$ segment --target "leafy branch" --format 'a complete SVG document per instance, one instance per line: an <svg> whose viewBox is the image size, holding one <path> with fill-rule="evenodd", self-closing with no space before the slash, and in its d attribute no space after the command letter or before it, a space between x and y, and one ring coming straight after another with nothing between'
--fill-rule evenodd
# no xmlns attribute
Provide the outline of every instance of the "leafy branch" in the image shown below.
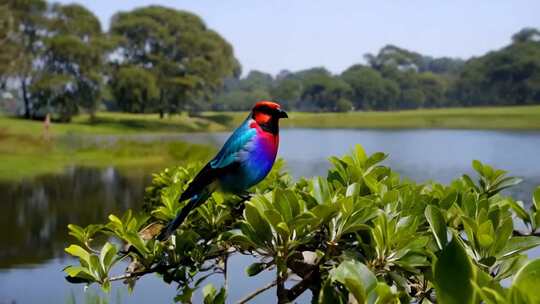
<svg viewBox="0 0 540 304"><path fill-rule="evenodd" d="M439 302L468 303L480 300L489 303L506 303L515 299L532 302L537 299L528 284L537 280L529 274L539 270L537 261L528 261L524 251L540 246L540 187L534 192L530 206L504 195L504 190L521 181L476 160L472 165L478 175L477 181L466 175L446 185L436 183L418 184L401 178L389 168L380 164L387 156L381 152L368 156L359 145L351 154L330 159L332 165L326 178L301 179L295 182L280 170L282 163L245 198L215 192L206 203L193 212L168 242L159 242L154 239L161 229L183 206L178 197L198 169L196 165L169 169L155 175L146 195L146 207L139 214L128 211L121 217L110 215L107 224L84 227L69 225L70 234L82 245L71 245L65 251L79 258L79 265L65 268L69 281L89 284L96 283L109 290L111 282L122 280L133 289L138 278L151 273L160 274L164 282L178 284L178 293L174 301L190 303L194 291L202 287L205 303L224 303L227 297L228 257L240 254L253 257L257 260L245 270L249 278L265 271L274 271L276 279L242 298L238 303L246 303L274 286L278 303L292 302L310 289L314 303L346 303L353 300L359 303ZM219 291L211 285L202 286L206 279L213 274L223 274L224 282ZM123 259L130 259L129 265L124 274L110 276L111 269ZM515 220L521 220L530 231L523 232L514 229ZM501 281L512 277L514 284L503 288ZM296 276L300 279L287 289L285 283ZM122 249L116 246L120 243L126 244Z"/></svg>

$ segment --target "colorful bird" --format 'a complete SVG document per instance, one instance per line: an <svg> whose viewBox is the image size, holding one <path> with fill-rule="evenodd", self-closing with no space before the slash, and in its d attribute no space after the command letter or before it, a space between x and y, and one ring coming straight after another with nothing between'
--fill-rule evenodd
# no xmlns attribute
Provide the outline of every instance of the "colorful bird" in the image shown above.
<svg viewBox="0 0 540 304"><path fill-rule="evenodd" d="M180 211L176 218L165 227L157 238L162 241L167 240L181 224L191 211L206 201L214 191L218 190L239 195L244 195L247 189L255 185L265 178L270 171L276 158L279 142L279 119L288 117L287 113L283 111L278 103L264 100L256 103L249 115L241 125L235 130L215 157L203 167L180 197L179 201L189 200L185 207Z"/></svg>

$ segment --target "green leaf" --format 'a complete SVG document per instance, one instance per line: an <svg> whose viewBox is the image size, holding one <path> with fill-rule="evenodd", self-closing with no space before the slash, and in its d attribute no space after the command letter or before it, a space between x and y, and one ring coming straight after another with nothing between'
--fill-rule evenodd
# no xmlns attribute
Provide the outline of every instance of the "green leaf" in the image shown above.
<svg viewBox="0 0 540 304"><path fill-rule="evenodd" d="M353 183L349 185L346 190L346 196L356 196L360 193L361 185L358 183Z"/></svg>
<svg viewBox="0 0 540 304"><path fill-rule="evenodd" d="M494 240L494 232L493 227L491 221L487 221L483 222L479 227L477 231L477 238L479 243L481 247L486 248L487 248L493 244Z"/></svg>
<svg viewBox="0 0 540 304"><path fill-rule="evenodd" d="M219 192L214 192L212 195L212 197L214 200L218 205L223 204L225 200L223 194Z"/></svg>
<svg viewBox="0 0 540 304"><path fill-rule="evenodd" d="M226 292L223 287L220 290L218 294L216 290L212 284L209 284L204 287L202 292L203 294L203 303L208 304L224 304L226 299Z"/></svg>
<svg viewBox="0 0 540 304"><path fill-rule="evenodd" d="M452 304L473 303L474 291L471 281L475 279L475 271L471 262L465 250L458 241L455 235L452 240L442 251L434 266L434 284L436 288L437 299L439 303L448 304Z"/></svg>
<svg viewBox="0 0 540 304"><path fill-rule="evenodd" d="M509 199L508 201L511 207L519 218L520 218L526 223L530 223L530 219L529 215L525 209L524 209L520 203L512 199Z"/></svg>
<svg viewBox="0 0 540 304"><path fill-rule="evenodd" d="M441 212L439 208L431 205L429 205L425 210L425 216L430 226L432 232L436 240L438 246L441 250L445 247L448 242L447 235L447 228L444 217Z"/></svg>
<svg viewBox="0 0 540 304"><path fill-rule="evenodd" d="M263 211L265 216L273 227L275 227L281 222L283 222L283 219L280 213L274 209L268 209Z"/></svg>
<svg viewBox="0 0 540 304"><path fill-rule="evenodd" d="M205 286L202 291L203 296L203 300L205 304L209 304L213 303L214 298L217 292L215 288L212 284L209 284Z"/></svg>
<svg viewBox="0 0 540 304"><path fill-rule="evenodd" d="M534 236L518 236L510 238L502 250L498 254L498 258L506 258L520 253L527 250L535 247L540 246L540 237Z"/></svg>
<svg viewBox="0 0 540 304"><path fill-rule="evenodd" d="M457 192L454 190L452 190L439 204L439 205L443 210L447 210L448 209L455 203L456 203L458 196Z"/></svg>
<svg viewBox="0 0 540 304"><path fill-rule="evenodd" d="M309 210L313 213L313 214L323 222L327 220L329 217L338 212L338 207L337 205L329 204L322 204L316 206Z"/></svg>
<svg viewBox="0 0 540 304"><path fill-rule="evenodd" d="M90 264L90 255L86 250L81 247L77 245L71 245L65 249L66 252L74 256L79 258L87 264L83 266L89 266Z"/></svg>
<svg viewBox="0 0 540 304"><path fill-rule="evenodd" d="M527 263L524 267L520 269L514 278L513 282L512 287L518 290L523 294L527 296L531 303L540 303L540 293L538 292L538 288L540 285L540 259L536 259Z"/></svg>
<svg viewBox="0 0 540 304"><path fill-rule="evenodd" d="M105 279L101 285L102 289L105 293L109 293L111 289L111 284L109 280L107 279Z"/></svg>
<svg viewBox="0 0 540 304"><path fill-rule="evenodd" d="M141 254L145 257L150 253L149 249L146 246L144 242L137 233L133 232L128 232L123 235L125 241L134 246L138 251Z"/></svg>
<svg viewBox="0 0 540 304"><path fill-rule="evenodd" d="M363 264L357 261L350 260L343 262L336 268L330 271L330 276L332 280L337 281L344 285L354 296L358 303L364 303L367 301L369 294L377 287L377 279L373 273Z"/></svg>
<svg viewBox="0 0 540 304"><path fill-rule="evenodd" d="M109 271L116 256L117 251L116 247L108 242L106 242L102 248L100 254L100 261L105 272Z"/></svg>
<svg viewBox="0 0 540 304"><path fill-rule="evenodd" d="M482 176L484 175L484 173L483 166L481 162L477 160L473 160L472 162L472 166L477 173Z"/></svg>
<svg viewBox="0 0 540 304"><path fill-rule="evenodd" d="M269 243L273 237L272 232L268 222L262 217L257 209L251 202L247 202L245 206L244 215L245 219L254 230L258 237L262 240Z"/></svg>
<svg viewBox="0 0 540 304"><path fill-rule="evenodd" d="M252 240L249 239L246 235L242 234L234 234L229 238L229 242L231 242L231 243L239 246L244 249L249 249L255 247L255 245Z"/></svg>
<svg viewBox="0 0 540 304"><path fill-rule="evenodd" d="M284 193L286 192L280 189L276 189L274 192L274 196L273 197L274 203L283 219L287 222L291 221L293 217L293 213L291 209L291 204L289 201L289 197Z"/></svg>
<svg viewBox="0 0 540 304"><path fill-rule="evenodd" d="M111 222L117 224L115 225L119 225L119 227L123 227L121 226L123 225L121 220L116 216L112 214L110 214L108 218Z"/></svg>
<svg viewBox="0 0 540 304"><path fill-rule="evenodd" d="M325 179L321 177L316 177L318 178L314 178L312 183L313 187L312 194L316 201L320 204L330 203L330 198L331 200L329 185L326 179Z"/></svg>
<svg viewBox="0 0 540 304"><path fill-rule="evenodd" d="M343 294L339 292L333 287L331 283L332 283L330 279L327 279L323 284L319 294L319 303L345 304L348 303L348 299L345 298Z"/></svg>
<svg viewBox="0 0 540 304"><path fill-rule="evenodd" d="M276 230L283 240L288 240L291 233L289 228L286 223L282 222L276 226Z"/></svg>
<svg viewBox="0 0 540 304"><path fill-rule="evenodd" d="M253 263L246 268L246 274L251 277L252 276L254 276L258 274L266 268L266 264L264 263Z"/></svg>
<svg viewBox="0 0 540 304"><path fill-rule="evenodd" d="M476 186L472 180L468 175L464 174L463 176L462 174L462 179L469 187L474 189L477 193L479 193L481 192L479 188Z"/></svg>
<svg viewBox="0 0 540 304"><path fill-rule="evenodd" d="M96 279L87 268L79 266L68 266L63 270L68 276L80 278L88 281L91 282L95 281Z"/></svg>
<svg viewBox="0 0 540 304"><path fill-rule="evenodd" d="M69 234L73 236L82 243L86 242L85 241L85 233L83 228L79 226L72 224L68 224Z"/></svg>
<svg viewBox="0 0 540 304"><path fill-rule="evenodd" d="M538 212L539 210L540 212L540 186L536 188L533 194L533 204Z"/></svg>

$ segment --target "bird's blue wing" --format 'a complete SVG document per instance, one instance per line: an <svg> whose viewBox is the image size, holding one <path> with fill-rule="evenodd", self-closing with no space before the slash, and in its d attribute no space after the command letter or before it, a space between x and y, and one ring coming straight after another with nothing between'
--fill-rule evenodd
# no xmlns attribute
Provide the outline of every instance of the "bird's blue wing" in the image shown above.
<svg viewBox="0 0 540 304"><path fill-rule="evenodd" d="M213 168L223 168L229 165L238 160L239 160L240 154L239 152L246 150L254 138L256 134L256 129L250 127L250 118L248 117L240 127L238 127L228 139L214 159L211 160L209 164Z"/></svg>

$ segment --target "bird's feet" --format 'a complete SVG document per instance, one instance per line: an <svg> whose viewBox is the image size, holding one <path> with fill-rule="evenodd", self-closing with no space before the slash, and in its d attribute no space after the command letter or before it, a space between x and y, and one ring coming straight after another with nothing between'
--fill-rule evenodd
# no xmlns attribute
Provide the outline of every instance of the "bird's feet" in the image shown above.
<svg viewBox="0 0 540 304"><path fill-rule="evenodd" d="M251 193L247 192L244 192L236 195L242 199L241 201L242 203L251 199L253 195Z"/></svg>
<svg viewBox="0 0 540 304"><path fill-rule="evenodd" d="M245 207L245 205L244 203L252 198L254 196L250 193L249 192L245 192L237 194L238 197L242 200L234 204L233 208L232 206L233 212L232 213L236 215L241 216L243 211Z"/></svg>

